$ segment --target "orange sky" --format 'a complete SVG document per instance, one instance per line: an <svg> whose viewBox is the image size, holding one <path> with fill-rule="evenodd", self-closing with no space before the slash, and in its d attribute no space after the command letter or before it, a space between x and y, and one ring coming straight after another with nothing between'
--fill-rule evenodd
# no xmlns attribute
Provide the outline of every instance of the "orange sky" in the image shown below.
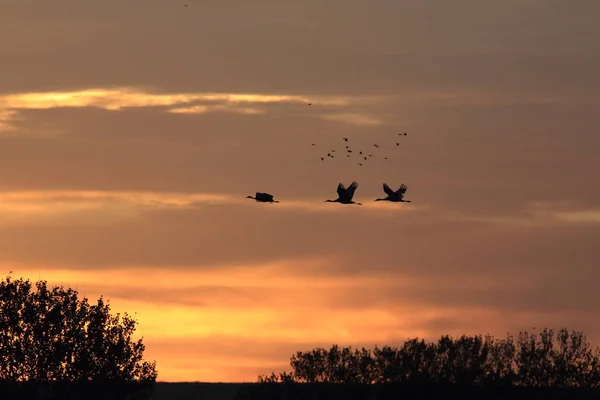
<svg viewBox="0 0 600 400"><path fill-rule="evenodd" d="M600 298L597 293L600 228L600 77L599 27L600 3L593 1L365 1L186 0L187 4L164 0L83 2L72 0L0 0L0 34L11 39L0 41L0 271L74 287L89 298L108 297L114 310L136 313L147 348L146 359L157 360L160 381L254 381L259 374L286 369L293 352L331 345L398 345L408 337L491 333L497 335L543 326L584 330L593 343L600 346ZM334 148L343 151L342 137L349 137L353 147L374 155L361 167L350 158L319 159ZM355 198L363 207L324 203L335 196L337 183L360 182ZM395 188L405 181L412 204L380 204L382 181ZM257 191L272 192L281 204L258 204L244 197Z"/></svg>

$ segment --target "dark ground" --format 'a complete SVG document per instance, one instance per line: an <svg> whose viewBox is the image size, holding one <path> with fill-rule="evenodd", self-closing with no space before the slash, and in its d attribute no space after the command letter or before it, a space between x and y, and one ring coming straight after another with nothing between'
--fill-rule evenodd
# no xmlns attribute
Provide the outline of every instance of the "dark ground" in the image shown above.
<svg viewBox="0 0 600 400"><path fill-rule="evenodd" d="M336 389L330 387L315 396L307 386L290 397L282 393L290 393L282 387L271 387L266 393L262 390L253 390L253 395L247 398L253 400L285 399L289 398L298 399L329 399L333 400L342 399L348 400L357 399L375 399L379 398L388 399L455 399L468 400L472 399L515 400L525 399L530 400L542 399L546 400L563 399L600 399L600 390L573 389L535 388L497 388L479 389L437 388L427 387L402 389L400 393L393 389L384 396L380 397L361 396L359 388L340 388ZM233 400L238 392L247 390L249 388L260 389L257 384L249 383L156 383L152 400ZM343 393L339 393L338 389Z"/></svg>
<svg viewBox="0 0 600 400"><path fill-rule="evenodd" d="M177 383L166 383L158 382L155 386L153 395L151 400L233 400L237 392L246 388L252 384L244 383L197 383L193 382Z"/></svg>

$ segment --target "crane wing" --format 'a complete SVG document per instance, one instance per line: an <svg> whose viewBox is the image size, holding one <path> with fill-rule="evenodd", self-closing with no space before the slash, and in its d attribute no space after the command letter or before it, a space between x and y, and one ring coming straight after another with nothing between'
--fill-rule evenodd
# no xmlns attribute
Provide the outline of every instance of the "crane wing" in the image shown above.
<svg viewBox="0 0 600 400"><path fill-rule="evenodd" d="M352 200L353 197L356 189L357 189L358 185L359 184L355 181L346 189L345 194L348 200Z"/></svg>
<svg viewBox="0 0 600 400"><path fill-rule="evenodd" d="M402 199L407 189L407 187L403 182L400 187L395 193L400 199Z"/></svg>
<svg viewBox="0 0 600 400"><path fill-rule="evenodd" d="M346 195L346 190L345 186L341 183L339 183L337 188L337 192L340 199L341 198Z"/></svg>
<svg viewBox="0 0 600 400"><path fill-rule="evenodd" d="M385 193L389 196L393 196L394 195L394 191L391 189L387 183L383 183L383 189Z"/></svg>
<svg viewBox="0 0 600 400"><path fill-rule="evenodd" d="M264 197L265 200L271 202L269 201L273 201L273 195L266 193L262 193Z"/></svg>

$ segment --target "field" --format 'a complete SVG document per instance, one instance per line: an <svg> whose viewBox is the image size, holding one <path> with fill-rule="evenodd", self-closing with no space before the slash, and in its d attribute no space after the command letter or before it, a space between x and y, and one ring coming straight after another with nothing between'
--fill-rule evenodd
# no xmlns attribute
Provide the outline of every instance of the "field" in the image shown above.
<svg viewBox="0 0 600 400"><path fill-rule="evenodd" d="M200 383L196 382L168 383L160 382L156 384L152 400L232 400L238 391L250 385L247 383Z"/></svg>
<svg viewBox="0 0 600 400"><path fill-rule="evenodd" d="M308 386L291 396L296 399L313 398L319 398L335 400L361 399L448 399L459 398L465 400L494 399L528 400L581 399L600 399L600 391L596 389L556 388L529 388L525 387L499 388L471 388L449 387L405 387L399 390L394 388L386 393L379 392L378 396L364 394L358 387L343 387L346 385L333 385L338 387L321 387L320 394L316 396ZM152 400L233 400L237 393L251 386L258 386L251 383L201 383L157 383ZM272 387L269 395L257 391L251 399L260 399L279 394L272 399L284 399L289 397L281 394L286 392L283 387Z"/></svg>

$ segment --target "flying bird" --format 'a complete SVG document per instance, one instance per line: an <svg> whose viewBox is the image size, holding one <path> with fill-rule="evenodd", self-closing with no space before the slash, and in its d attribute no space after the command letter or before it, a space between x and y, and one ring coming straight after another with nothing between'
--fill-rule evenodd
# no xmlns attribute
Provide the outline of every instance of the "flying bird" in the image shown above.
<svg viewBox="0 0 600 400"><path fill-rule="evenodd" d="M407 189L407 187L403 182L399 189L395 192L391 189L387 183L383 183L383 190L388 196L384 198L378 198L374 201L379 201L402 202L412 202L409 200L404 200L404 196Z"/></svg>
<svg viewBox="0 0 600 400"><path fill-rule="evenodd" d="M249 196L246 197L252 199L253 199L257 202L258 202L279 203L280 202L273 199L273 195L267 193L257 192L256 191L255 197Z"/></svg>
<svg viewBox="0 0 600 400"><path fill-rule="evenodd" d="M362 205L362 203L352 201L355 191L359 184L355 181L347 188L341 183L339 183L337 188L338 198L335 200L325 200L325 202L338 202L342 204L355 204Z"/></svg>

